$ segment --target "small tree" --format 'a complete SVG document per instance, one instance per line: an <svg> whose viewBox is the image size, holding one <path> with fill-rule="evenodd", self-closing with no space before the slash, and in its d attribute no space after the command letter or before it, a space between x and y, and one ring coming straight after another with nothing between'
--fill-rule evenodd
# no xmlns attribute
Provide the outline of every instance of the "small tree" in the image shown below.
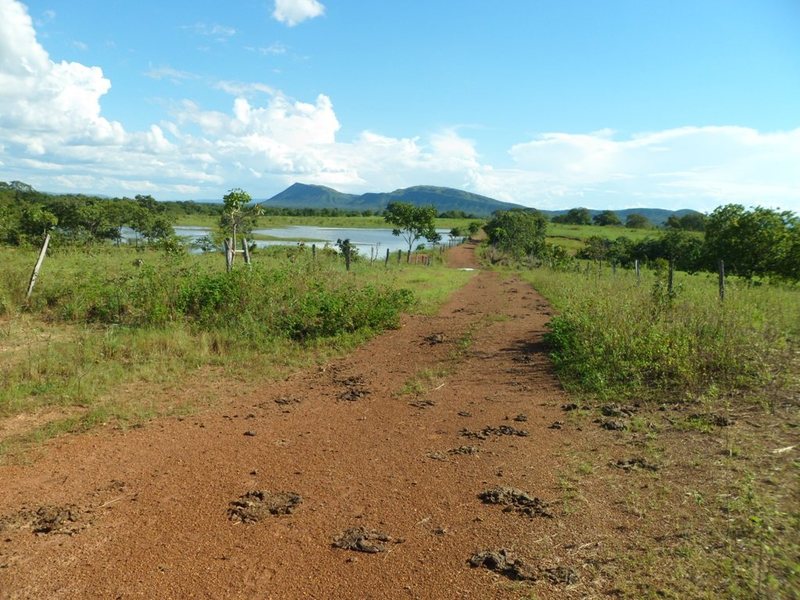
<svg viewBox="0 0 800 600"><path fill-rule="evenodd" d="M251 207L250 204L252 200L251 196L246 192L240 188L233 188L223 198L223 213L220 219L220 226L225 231L231 231L233 246L236 247L236 237L237 233L249 233L255 225L257 216L260 214L260 206Z"/></svg>
<svg viewBox="0 0 800 600"><path fill-rule="evenodd" d="M482 228L482 223L478 221L473 221L468 224L467 228L468 234L469 232L470 237L474 237Z"/></svg>
<svg viewBox="0 0 800 600"><path fill-rule="evenodd" d="M409 203L399 202L392 202L387 206L384 217L385 221L394 226L392 233L396 236L401 236L408 246L409 261L410 263L410 254L416 241L423 238L432 243L438 242L440 237L435 228L435 220L437 212L434 206L416 206Z"/></svg>
<svg viewBox="0 0 800 600"><path fill-rule="evenodd" d="M539 211L510 210L510 211L497 211L494 216L484 227L490 243L502 251L516 258L520 258L528 255L537 255L545 249L545 236L547 224L547 219Z"/></svg>

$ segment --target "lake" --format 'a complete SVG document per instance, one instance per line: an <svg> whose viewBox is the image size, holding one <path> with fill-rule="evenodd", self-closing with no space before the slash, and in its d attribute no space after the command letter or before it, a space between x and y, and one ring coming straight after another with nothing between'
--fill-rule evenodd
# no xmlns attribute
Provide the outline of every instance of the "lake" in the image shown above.
<svg viewBox="0 0 800 600"><path fill-rule="evenodd" d="M368 257L373 253L377 256L384 256L387 249L391 252L395 252L399 249L406 250L407 246L401 237L392 235L392 229L332 228L309 226L291 226L284 228L264 228L254 229L253 233L281 238L280 240L257 240L253 242L259 247L265 247L275 245L292 245L300 243L304 239L321 240L316 242L303 242L309 245L313 243L322 248L326 242L333 247L338 239L350 239L351 243L358 249L359 253ZM206 227L182 226L174 226L177 235L191 242L211 233L213 229ZM449 229L436 229L442 237L442 241L448 241ZM425 239L417 241L424 243Z"/></svg>

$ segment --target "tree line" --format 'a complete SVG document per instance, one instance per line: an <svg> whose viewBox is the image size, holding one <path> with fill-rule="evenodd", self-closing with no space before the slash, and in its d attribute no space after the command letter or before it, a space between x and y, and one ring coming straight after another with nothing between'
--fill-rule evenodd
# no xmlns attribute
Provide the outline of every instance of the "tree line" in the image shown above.
<svg viewBox="0 0 800 600"><path fill-rule="evenodd" d="M750 279L757 277L772 277L792 281L800 281L800 219L792 211L782 211L760 207L747 208L737 203L719 207L703 218L703 232L697 232L693 227L683 228L673 224L653 237L637 241L624 236L613 239L601 236L589 236L576 258L608 262L624 267L631 267L637 259L641 264L656 264L660 261L672 262L676 269L689 272L714 271L718 268L718 261L724 260L726 272ZM514 258L531 257L553 261L553 259L567 263L571 260L563 248L546 243L547 218L536 211L513 210L497 213L484 227L490 243L499 250Z"/></svg>

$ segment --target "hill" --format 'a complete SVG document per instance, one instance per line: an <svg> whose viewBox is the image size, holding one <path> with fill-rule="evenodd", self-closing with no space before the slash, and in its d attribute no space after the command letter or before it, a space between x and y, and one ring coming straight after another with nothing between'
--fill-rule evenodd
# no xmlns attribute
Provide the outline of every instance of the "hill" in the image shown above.
<svg viewBox="0 0 800 600"><path fill-rule="evenodd" d="M503 202L484 196L452 188L429 186L416 186L385 193L366 193L361 195L347 194L325 186L295 183L284 191L260 203L266 207L297 208L337 208L344 211L383 211L390 202L405 202L417 205L434 205L440 213L448 211L460 211L478 216L488 216L498 210L506 210L523 207L514 203Z"/></svg>

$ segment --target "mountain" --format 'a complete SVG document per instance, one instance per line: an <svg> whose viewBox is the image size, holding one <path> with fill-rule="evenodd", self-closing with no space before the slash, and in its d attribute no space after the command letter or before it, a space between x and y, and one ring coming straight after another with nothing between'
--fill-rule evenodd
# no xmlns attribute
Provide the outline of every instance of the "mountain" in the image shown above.
<svg viewBox="0 0 800 600"><path fill-rule="evenodd" d="M343 211L383 211L390 202L405 202L416 205L434 205L439 212L458 210L478 216L488 216L498 210L506 210L523 207L519 205L500 201L484 196L452 188L429 186L416 186L385 193L366 193L361 195L347 194L325 186L296 183L269 199L259 203L265 206L288 208L337 208Z"/></svg>

